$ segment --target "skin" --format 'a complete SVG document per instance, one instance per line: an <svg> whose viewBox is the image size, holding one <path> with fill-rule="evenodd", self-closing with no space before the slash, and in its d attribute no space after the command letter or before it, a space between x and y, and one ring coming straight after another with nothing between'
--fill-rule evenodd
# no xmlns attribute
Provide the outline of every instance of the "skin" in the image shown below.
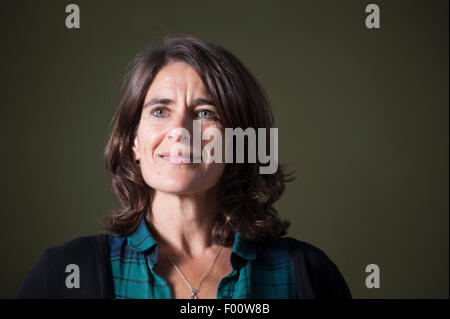
<svg viewBox="0 0 450 319"><path fill-rule="evenodd" d="M183 62L171 62L160 70L154 79L147 92L141 117L133 147L135 159L139 161L144 180L154 191L151 210L151 214L147 214L147 220L152 234L162 248L159 252L159 261L154 269L168 282L174 298L189 298L190 291L180 275L176 271L168 259L167 254L175 262L190 284L195 288L204 272L212 262L220 247L212 241L210 229L216 210L216 196L219 182L224 170L224 163L176 163L164 154L170 153L174 144L181 145L183 150L192 149L193 120L201 120L201 132L211 127L224 131L216 106L212 105L212 100L204 84L194 68ZM230 263L231 248L223 247L210 273L203 281L198 294L199 298L216 298L219 281L233 270ZM190 143L184 143L180 128L184 128L189 131L191 138ZM202 148L209 141L202 141Z"/></svg>

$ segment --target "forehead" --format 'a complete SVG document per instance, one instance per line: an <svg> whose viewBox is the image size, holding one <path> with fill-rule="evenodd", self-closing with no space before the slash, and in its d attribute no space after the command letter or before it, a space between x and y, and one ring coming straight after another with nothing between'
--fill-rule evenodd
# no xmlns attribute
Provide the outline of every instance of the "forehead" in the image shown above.
<svg viewBox="0 0 450 319"><path fill-rule="evenodd" d="M184 91L190 94L198 94L209 95L208 91L196 70L190 65L184 62L171 62L159 71L153 80L148 90L146 99L166 94L174 94L180 91Z"/></svg>

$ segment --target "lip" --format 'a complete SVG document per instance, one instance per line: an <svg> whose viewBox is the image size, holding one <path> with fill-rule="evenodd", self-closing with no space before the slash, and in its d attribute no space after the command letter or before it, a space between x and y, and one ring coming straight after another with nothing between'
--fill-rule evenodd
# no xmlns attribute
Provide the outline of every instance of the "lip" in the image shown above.
<svg viewBox="0 0 450 319"><path fill-rule="evenodd" d="M193 162L193 158L194 158L192 153L190 153L190 156L181 156L181 155L173 157L170 152L165 152L163 153L159 153L158 156L162 159L172 164L181 165L198 164L200 163L195 163ZM200 160L201 162L201 157Z"/></svg>

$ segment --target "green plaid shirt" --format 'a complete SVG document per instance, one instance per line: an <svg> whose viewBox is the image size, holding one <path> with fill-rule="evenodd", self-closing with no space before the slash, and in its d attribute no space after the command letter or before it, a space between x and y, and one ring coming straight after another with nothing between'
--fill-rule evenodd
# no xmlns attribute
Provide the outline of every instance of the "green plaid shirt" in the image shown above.
<svg viewBox="0 0 450 319"><path fill-rule="evenodd" d="M281 238L274 241L262 243L255 243L244 239L236 235L230 259L233 270L219 282L216 299L281 298L285 299L296 298L295 274L294 273L293 262L290 256L287 238ZM140 225L134 233L127 237L109 236L109 242L111 250L110 258L114 285L115 298L152 299L172 299L170 288L165 280L153 270L158 261L158 244L152 236L146 224L145 219L142 219Z"/></svg>

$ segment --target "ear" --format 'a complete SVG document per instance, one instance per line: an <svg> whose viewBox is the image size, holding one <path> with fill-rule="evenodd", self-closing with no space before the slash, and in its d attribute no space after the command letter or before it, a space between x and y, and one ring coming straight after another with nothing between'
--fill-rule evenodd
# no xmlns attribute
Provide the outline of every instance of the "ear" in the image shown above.
<svg viewBox="0 0 450 319"><path fill-rule="evenodd" d="M137 136L136 136L134 140L134 145L132 147L133 153L134 151L135 160L138 161L140 160L140 151L139 144Z"/></svg>

